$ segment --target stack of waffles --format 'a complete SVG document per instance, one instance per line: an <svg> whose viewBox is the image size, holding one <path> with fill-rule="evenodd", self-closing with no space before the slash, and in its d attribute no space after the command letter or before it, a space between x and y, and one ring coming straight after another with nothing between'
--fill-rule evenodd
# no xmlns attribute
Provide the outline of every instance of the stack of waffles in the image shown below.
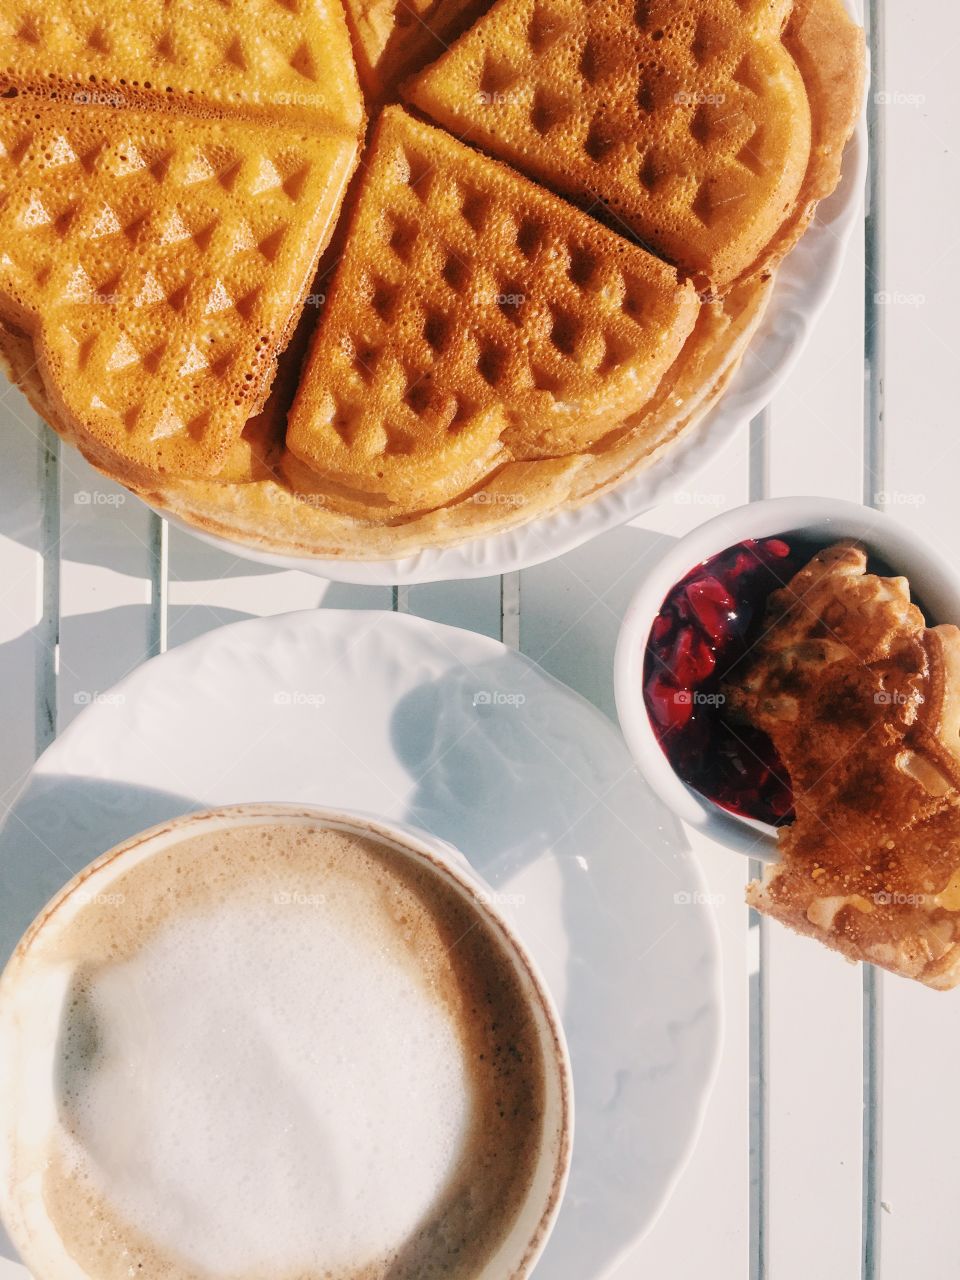
<svg viewBox="0 0 960 1280"><path fill-rule="evenodd" d="M837 0L524 0L366 3L302 0L144 0L134 13L112 5L95 14L83 0L0 0L0 353L39 413L104 472L193 525L270 551L377 559L460 541L587 501L649 462L707 413L733 374L762 315L776 267L836 183L862 91L863 39Z"/></svg>

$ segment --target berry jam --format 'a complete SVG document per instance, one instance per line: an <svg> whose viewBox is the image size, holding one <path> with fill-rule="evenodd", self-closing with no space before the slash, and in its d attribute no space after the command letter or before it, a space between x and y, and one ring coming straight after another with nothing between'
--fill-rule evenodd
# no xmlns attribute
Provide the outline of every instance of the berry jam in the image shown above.
<svg viewBox="0 0 960 1280"><path fill-rule="evenodd" d="M762 634L765 605L770 594L787 583L821 547L794 537L745 541L724 551L692 569L668 594L652 627L646 653L644 677L645 702L657 739L678 775L701 794L731 812L777 826L793 820L790 780L768 735L746 724L727 720L721 687Z"/></svg>

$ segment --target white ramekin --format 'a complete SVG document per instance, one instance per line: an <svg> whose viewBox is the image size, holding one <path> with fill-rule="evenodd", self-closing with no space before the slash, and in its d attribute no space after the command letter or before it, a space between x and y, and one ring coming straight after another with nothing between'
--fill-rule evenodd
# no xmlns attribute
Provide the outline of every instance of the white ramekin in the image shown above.
<svg viewBox="0 0 960 1280"><path fill-rule="evenodd" d="M921 604L930 622L960 622L960 573L935 549L903 521L852 502L816 497L789 497L751 503L722 514L690 531L662 556L634 596L622 622L615 658L616 703L622 730L642 775L660 799L684 822L732 849L766 860L775 858L776 838L773 827L731 814L700 795L679 778L657 741L643 700L643 677L645 653L651 626L668 592L695 565L744 540L794 534L825 543L846 538L857 538L894 572L908 577L914 600Z"/></svg>

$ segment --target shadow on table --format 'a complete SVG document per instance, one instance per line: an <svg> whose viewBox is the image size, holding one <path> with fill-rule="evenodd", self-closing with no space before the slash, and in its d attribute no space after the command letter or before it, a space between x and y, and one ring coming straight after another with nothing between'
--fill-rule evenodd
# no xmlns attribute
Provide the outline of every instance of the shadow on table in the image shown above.
<svg viewBox="0 0 960 1280"><path fill-rule="evenodd" d="M715 938L699 876L681 828L634 773L621 738L594 708L582 703L583 737L577 735L567 714L561 730L554 722L542 675L531 662L527 678L518 680L515 655L419 688L398 705L393 724L394 745L419 783L407 819L461 847L478 871L515 906L509 914L537 957L560 1006L574 1064L577 1121L572 1176L558 1224L536 1275L544 1280L590 1280L605 1273L654 1221L698 1128L718 1038ZM464 707L473 707L473 725L463 733ZM544 752L556 767L544 769Z"/></svg>

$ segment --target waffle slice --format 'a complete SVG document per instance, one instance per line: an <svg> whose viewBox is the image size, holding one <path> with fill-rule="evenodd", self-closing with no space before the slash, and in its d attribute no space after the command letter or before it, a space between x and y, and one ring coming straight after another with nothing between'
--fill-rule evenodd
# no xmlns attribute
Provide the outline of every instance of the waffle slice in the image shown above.
<svg viewBox="0 0 960 1280"><path fill-rule="evenodd" d="M854 959L867 960L942 989L960 983L960 629L947 625L927 628L903 578L884 578L866 573L866 556L860 547L841 544L819 554L770 603L771 627L729 693L732 707L770 735L789 773L794 792L796 821L780 833L780 861L747 890L750 905Z"/></svg>
<svg viewBox="0 0 960 1280"><path fill-rule="evenodd" d="M407 76L437 59L489 6L490 0L345 0L345 8L353 40L360 79L369 102L381 103L396 98L399 84Z"/></svg>
<svg viewBox="0 0 960 1280"><path fill-rule="evenodd" d="M0 105L0 319L33 340L38 368L56 419L87 454L128 481L151 474L214 475L265 398L277 359L295 323L355 159L355 145L345 135L274 127L267 134L258 122L190 117L40 102L21 95Z"/></svg>
<svg viewBox="0 0 960 1280"><path fill-rule="evenodd" d="M725 290L735 279L772 262L771 244L781 257L803 230L825 183L806 184L812 167L820 178L822 154L812 152L812 139L838 155L853 125L862 79L862 37L835 0L804 0L802 11L817 10L811 21L783 30L795 8L791 0L545 0L500 0L457 44L408 86L409 99L438 122L593 210L599 206L615 226L628 230L691 276L702 289ZM847 69L847 78L814 79L815 102L788 43L796 37L811 75L823 56ZM821 118L829 105L828 135L821 139Z"/></svg>
<svg viewBox="0 0 960 1280"><path fill-rule="evenodd" d="M700 303L692 286L678 283L675 271L507 169L393 107L382 115L347 243L290 417L286 445L305 467L294 475L299 488L309 489L311 471L331 502L369 509L371 496L397 514L415 511L460 497L506 463L580 454L650 400L695 325Z"/></svg>
<svg viewBox="0 0 960 1280"><path fill-rule="evenodd" d="M242 0L242 4L221 0L137 0L137 4L92 4L87 0L5 0L0 9L0 66L5 84L27 92L56 90L64 100L115 106L135 105L147 96L175 103L188 97L196 110L235 108L289 121L295 114L357 134L364 114L340 0Z"/></svg>

